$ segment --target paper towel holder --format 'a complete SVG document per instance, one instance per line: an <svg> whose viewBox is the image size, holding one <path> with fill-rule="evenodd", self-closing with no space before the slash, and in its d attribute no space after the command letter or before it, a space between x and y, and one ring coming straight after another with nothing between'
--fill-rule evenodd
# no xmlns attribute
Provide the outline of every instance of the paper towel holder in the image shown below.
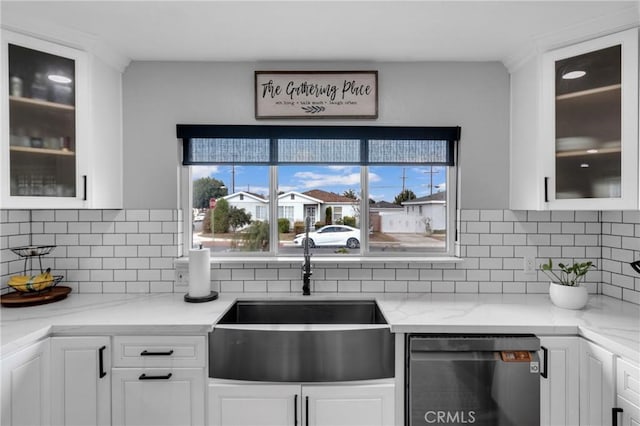
<svg viewBox="0 0 640 426"><path fill-rule="evenodd" d="M188 293L184 295L184 300L185 302L194 303L199 303L206 302L214 300L218 298L218 292L216 291L211 291L209 295L200 297L195 297L189 296L189 294Z"/></svg>

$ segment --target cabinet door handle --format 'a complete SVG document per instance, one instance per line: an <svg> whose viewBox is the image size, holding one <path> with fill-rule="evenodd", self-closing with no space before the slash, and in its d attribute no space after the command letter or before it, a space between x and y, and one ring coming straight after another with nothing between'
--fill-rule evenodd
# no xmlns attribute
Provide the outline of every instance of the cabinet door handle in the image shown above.
<svg viewBox="0 0 640 426"><path fill-rule="evenodd" d="M167 375L149 376L148 376L144 373L139 376L139 380L167 380L171 378L172 377L172 373L168 373Z"/></svg>
<svg viewBox="0 0 640 426"><path fill-rule="evenodd" d="M84 175L82 176L83 180L83 201L86 201L87 199L87 175Z"/></svg>
<svg viewBox="0 0 640 426"><path fill-rule="evenodd" d="M294 396L294 426L296 426L298 425L297 420L297 406L298 396L296 393Z"/></svg>
<svg viewBox="0 0 640 426"><path fill-rule="evenodd" d="M549 177L544 177L544 200L545 202L549 202L548 191L548 187Z"/></svg>
<svg viewBox="0 0 640 426"><path fill-rule="evenodd" d="M612 409L612 426L618 426L618 414L623 412L623 410L622 408L614 407Z"/></svg>
<svg viewBox="0 0 640 426"><path fill-rule="evenodd" d="M305 416L306 426L309 426L309 396L306 396L305 399Z"/></svg>
<svg viewBox="0 0 640 426"><path fill-rule="evenodd" d="M99 378L101 378L105 377L107 373L104 369L104 351L106 348L106 346L103 346L98 349L99 359Z"/></svg>
<svg viewBox="0 0 640 426"><path fill-rule="evenodd" d="M541 346L541 350L543 351L543 358L544 356L543 363L543 368L540 374L544 379L548 378L548 350L545 346Z"/></svg>
<svg viewBox="0 0 640 426"><path fill-rule="evenodd" d="M158 352L152 352L145 350L143 350L140 354L140 356L170 356L172 355L174 351L173 350Z"/></svg>

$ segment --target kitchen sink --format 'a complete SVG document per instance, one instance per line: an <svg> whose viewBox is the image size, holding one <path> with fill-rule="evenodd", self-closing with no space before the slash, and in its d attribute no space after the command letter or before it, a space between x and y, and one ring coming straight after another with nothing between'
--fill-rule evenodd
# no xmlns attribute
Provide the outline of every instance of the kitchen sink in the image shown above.
<svg viewBox="0 0 640 426"><path fill-rule="evenodd" d="M234 303L215 325L209 336L209 375L214 378L257 381L284 382L327 382L389 378L394 376L394 339L389 326L374 300L314 300L242 300Z"/></svg>
<svg viewBox="0 0 640 426"><path fill-rule="evenodd" d="M281 301L268 300L264 301L236 301L217 324L387 324L375 301L371 300L359 301Z"/></svg>

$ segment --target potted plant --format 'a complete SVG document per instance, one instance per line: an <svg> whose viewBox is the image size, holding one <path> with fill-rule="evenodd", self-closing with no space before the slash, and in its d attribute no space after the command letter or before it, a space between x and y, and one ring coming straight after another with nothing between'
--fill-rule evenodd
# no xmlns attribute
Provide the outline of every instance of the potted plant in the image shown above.
<svg viewBox="0 0 640 426"><path fill-rule="evenodd" d="M559 272L554 271L553 267L553 263L550 258L547 263L541 264L540 268L545 274L551 278L549 290L551 300L556 306L569 309L581 309L586 305L588 298L588 292L585 286L580 285L584 280L589 269L594 267L593 262L589 261L585 262L577 262L571 265L566 265L562 263L558 263Z"/></svg>

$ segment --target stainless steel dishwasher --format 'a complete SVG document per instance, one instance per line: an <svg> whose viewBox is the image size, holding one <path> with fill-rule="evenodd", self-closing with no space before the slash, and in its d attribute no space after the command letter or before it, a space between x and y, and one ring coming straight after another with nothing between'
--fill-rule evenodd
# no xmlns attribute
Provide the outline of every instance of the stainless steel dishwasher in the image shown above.
<svg viewBox="0 0 640 426"><path fill-rule="evenodd" d="M535 335L499 335L411 334L407 336L407 386L405 423L410 426L429 425L536 426L540 426L540 367L537 352L540 348L540 341Z"/></svg>

